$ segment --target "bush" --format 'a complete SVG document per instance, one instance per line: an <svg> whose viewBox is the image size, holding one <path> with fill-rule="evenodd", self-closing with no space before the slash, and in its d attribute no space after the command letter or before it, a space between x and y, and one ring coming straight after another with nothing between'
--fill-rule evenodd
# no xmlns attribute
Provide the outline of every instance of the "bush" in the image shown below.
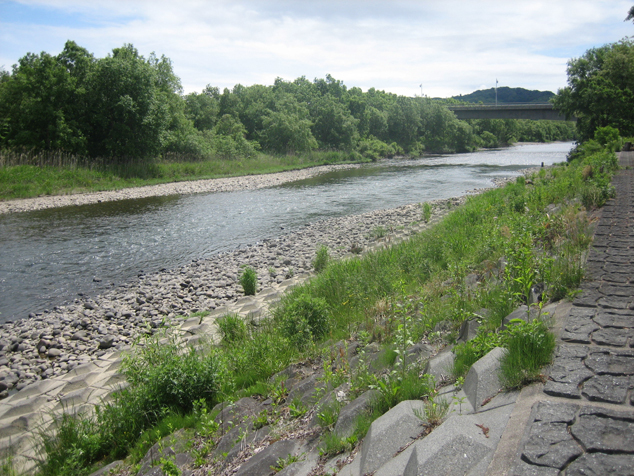
<svg viewBox="0 0 634 476"><path fill-rule="evenodd" d="M511 389L520 387L537 380L542 380L541 368L551 362L555 344L555 338L544 323L538 320L528 323L521 320L511 321L511 326L508 330L506 340L507 351L501 361L501 380L504 386Z"/></svg>
<svg viewBox="0 0 634 476"><path fill-rule="evenodd" d="M193 402L202 399L213 402L219 389L220 369L219 361L215 353L202 353L180 341L170 337L168 343L160 342L156 336L147 341L144 347L138 347L136 353L125 358L122 367L122 371L131 386L130 394L147 403L146 413L159 412L166 407L179 411L192 411Z"/></svg>
<svg viewBox="0 0 634 476"><path fill-rule="evenodd" d="M602 127L596 129L594 135L594 139L602 145L605 146L612 142L618 142L620 139L619 131L615 128L610 126Z"/></svg>
<svg viewBox="0 0 634 476"><path fill-rule="evenodd" d="M327 303L324 298L312 297L306 294L300 294L284 303L284 305L275 311L275 319L283 335L290 340L299 348L305 347L311 340L323 337L327 332L329 328L329 319L330 315Z"/></svg>
<svg viewBox="0 0 634 476"><path fill-rule="evenodd" d="M229 344L234 344L239 343L247 338L248 334L246 323L236 314L228 314L217 319L216 321L221 333L223 342Z"/></svg>
<svg viewBox="0 0 634 476"><path fill-rule="evenodd" d="M255 270L249 266L246 266L243 270L241 275L239 279L240 284L242 287L245 295L255 295L257 290L257 274Z"/></svg>
<svg viewBox="0 0 634 476"><path fill-rule="evenodd" d="M317 273L322 272L326 267L330 259L328 249L325 245L321 245L316 252L316 256L312 263L313 267Z"/></svg>
<svg viewBox="0 0 634 476"><path fill-rule="evenodd" d="M422 204L423 214L423 222L428 223L431 218L432 213L432 209L431 205L427 202L426 202Z"/></svg>

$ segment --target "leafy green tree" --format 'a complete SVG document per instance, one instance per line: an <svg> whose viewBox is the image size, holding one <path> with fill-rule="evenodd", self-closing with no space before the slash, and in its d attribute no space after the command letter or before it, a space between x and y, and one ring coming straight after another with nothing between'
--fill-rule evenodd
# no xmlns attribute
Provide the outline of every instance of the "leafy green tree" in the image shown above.
<svg viewBox="0 0 634 476"><path fill-rule="evenodd" d="M313 109L313 117L314 125L312 129L313 134L318 141L321 147L343 150L352 150L358 138L357 123L359 122L352 116L347 108L330 96L323 96L315 105Z"/></svg>
<svg viewBox="0 0 634 476"><path fill-rule="evenodd" d="M171 123L169 100L180 92L180 85L177 77L173 75L171 64L167 58L163 57L159 60L153 56L146 61L130 43L122 47L114 49L112 54L97 61L90 83L91 107L92 111L89 150L92 156L105 156L121 160L128 158L145 158L157 155L162 149L163 144L167 137Z"/></svg>
<svg viewBox="0 0 634 476"><path fill-rule="evenodd" d="M420 114L414 102L411 98L403 97L398 97L394 103L389 107L387 119L389 139L397 143L406 150L411 150L416 143L419 137L418 130L421 124Z"/></svg>
<svg viewBox="0 0 634 476"><path fill-rule="evenodd" d="M553 101L555 108L569 117L577 116L577 129L582 140L592 139L596 128L610 126L617 128L625 136L634 135L634 69L634 44L630 38L619 42L588 50L582 57L570 60L568 64L568 86L559 90Z"/></svg>
<svg viewBox="0 0 634 476"><path fill-rule="evenodd" d="M263 127L260 133L261 143L264 148L279 153L291 153L308 151L317 148L318 144L311 131L312 122L309 119L309 114L306 107L297 103L296 99L292 96L288 95L280 100L276 105L276 111L269 110L265 116L263 122Z"/></svg>
<svg viewBox="0 0 634 476"><path fill-rule="evenodd" d="M629 11L628 14L628 15L624 21L627 21L634 20L634 6L632 6Z"/></svg>
<svg viewBox="0 0 634 476"><path fill-rule="evenodd" d="M192 120L195 127L201 131L212 129L218 120L219 104L217 98L209 94L205 90L201 93L191 93L185 96L185 109L187 117Z"/></svg>
<svg viewBox="0 0 634 476"><path fill-rule="evenodd" d="M241 122L236 118L229 114L225 114L220 119L212 131L212 136L214 153L217 157L225 159L232 159L247 158L254 155L259 147L259 143L246 140L246 130Z"/></svg>
<svg viewBox="0 0 634 476"><path fill-rule="evenodd" d="M11 76L4 75L0 87L0 121L3 125L2 145L10 147L23 147L50 150L64 150L76 153L84 153L88 142L85 131L86 108L86 81L94 64L94 58L84 49L69 41L60 55L56 57L44 52L37 54L28 53L14 66Z"/></svg>

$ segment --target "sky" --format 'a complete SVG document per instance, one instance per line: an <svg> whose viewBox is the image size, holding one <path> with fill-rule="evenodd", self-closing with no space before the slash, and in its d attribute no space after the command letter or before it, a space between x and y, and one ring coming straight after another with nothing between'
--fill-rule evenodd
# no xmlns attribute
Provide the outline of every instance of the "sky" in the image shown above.
<svg viewBox="0 0 634 476"><path fill-rule="evenodd" d="M566 66L569 59L581 56L588 49L634 35L634 24L623 21L634 1L606 0L377 0L89 0L36 0L10 1L0 0L0 66L8 71L26 52L58 54L70 38L99 58L126 43L132 43L146 58L151 52L169 57L186 93L202 91L206 85L231 88L235 85L272 84L277 77L290 81L302 76L312 80L330 74L350 87L373 88L407 96L447 97L495 87L497 78L499 86L555 91L567 85Z"/></svg>

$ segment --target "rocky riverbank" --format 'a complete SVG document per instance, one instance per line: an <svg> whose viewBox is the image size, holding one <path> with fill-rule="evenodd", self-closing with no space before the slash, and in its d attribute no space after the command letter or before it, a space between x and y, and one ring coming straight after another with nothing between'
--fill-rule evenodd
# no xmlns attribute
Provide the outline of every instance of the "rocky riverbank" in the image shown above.
<svg viewBox="0 0 634 476"><path fill-rule="evenodd" d="M361 167L361 164L342 164L321 166L285 172L257 175L192 181L177 182L110 191L52 196L43 196L35 198L0 201L0 214L30 211L59 207L90 204L104 202L160 196L177 195L183 195L199 193L231 192L241 190L251 190L275 186L285 183L309 178L321 174L333 171Z"/></svg>
<svg viewBox="0 0 634 476"><path fill-rule="evenodd" d="M309 277L317 246L326 245L333 258L340 258L351 253L360 253L381 241L386 243L394 236L403 237L416 232L422 220L421 204L411 204L390 210L379 210L361 215L344 217L308 224L299 231L206 259L200 259L178 269L163 270L155 274L139 276L137 281L126 284L95 298L83 297L41 313L31 314L28 318L0 325L0 399L36 381L63 375L81 364L96 360L107 352L128 347L140 333L154 332L161 327L177 325L193 313L221 309L235 302L244 295L238 281L242 266L249 265L256 270L260 289L281 283L291 277ZM434 216L438 217L465 201L466 196L432 202ZM254 187L262 185L261 176L256 178ZM499 180L497 186L506 181Z"/></svg>

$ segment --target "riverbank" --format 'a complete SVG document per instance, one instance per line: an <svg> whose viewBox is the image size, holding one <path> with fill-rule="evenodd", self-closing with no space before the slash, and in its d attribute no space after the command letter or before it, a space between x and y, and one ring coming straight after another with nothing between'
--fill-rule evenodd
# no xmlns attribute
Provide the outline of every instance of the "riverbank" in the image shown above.
<svg viewBox="0 0 634 476"><path fill-rule="evenodd" d="M54 195L4 201L0 201L0 214L22 212L68 206L83 205L105 202L161 196L194 194L199 193L232 192L242 190L251 190L275 186L285 183L309 178L336 170L342 170L361 167L363 164L343 164L339 165L324 165L284 172L256 175L249 175L234 177L175 182L139 187L126 188L118 190L66 195Z"/></svg>
<svg viewBox="0 0 634 476"><path fill-rule="evenodd" d="M244 295L238 281L241 267L248 264L257 271L259 289L278 285L291 278L310 276L316 249L323 244L328 248L331 256L336 259L351 253L360 253L381 242L387 242L396 236L404 237L416 232L424 217L420 204L409 204L395 209L374 211L360 215L336 218L308 224L300 230L244 248L198 260L180 268L141 276L136 281L125 284L97 297L84 297L46 311L32 314L28 318L0 324L0 398L35 381L63 375L83 363L97 360L108 351L127 348L141 334L164 327L178 325L185 317L204 311L213 311L234 303ZM264 187L285 180L293 180L355 165L322 167L270 176L244 177L219 181L191 182L190 186L241 187ZM431 202L433 217L440 217L466 200L466 196ZM496 179L496 187L512 179ZM134 191L141 193L155 192L141 188ZM54 201L40 203L55 206ZM42 197L52 199L60 199L65 197ZM117 195L109 195L113 201ZM526 174L536 169L527 169Z"/></svg>
<svg viewBox="0 0 634 476"><path fill-rule="evenodd" d="M293 162L276 164L258 168L253 164L242 170L229 161L235 168L219 171L214 171L214 175L233 175L229 177L198 179L197 175L205 176L202 172L193 175L192 180L186 180L138 186L130 184L145 182L141 180L131 182L121 181L109 184L114 190L76 193L72 191L47 193L38 197L0 200L0 214L15 213L69 206L162 196L251 190L275 186L294 181L306 179L333 171L360 168L365 163L346 163L326 165L319 165L319 156L313 160L307 159L303 162ZM514 144L518 146L543 145L542 143L527 142ZM293 168L288 171L265 173L261 170L275 170ZM94 186L100 181L96 177L88 180ZM31 180L27 177L21 179L22 182ZM325 159L321 157L322 164Z"/></svg>

